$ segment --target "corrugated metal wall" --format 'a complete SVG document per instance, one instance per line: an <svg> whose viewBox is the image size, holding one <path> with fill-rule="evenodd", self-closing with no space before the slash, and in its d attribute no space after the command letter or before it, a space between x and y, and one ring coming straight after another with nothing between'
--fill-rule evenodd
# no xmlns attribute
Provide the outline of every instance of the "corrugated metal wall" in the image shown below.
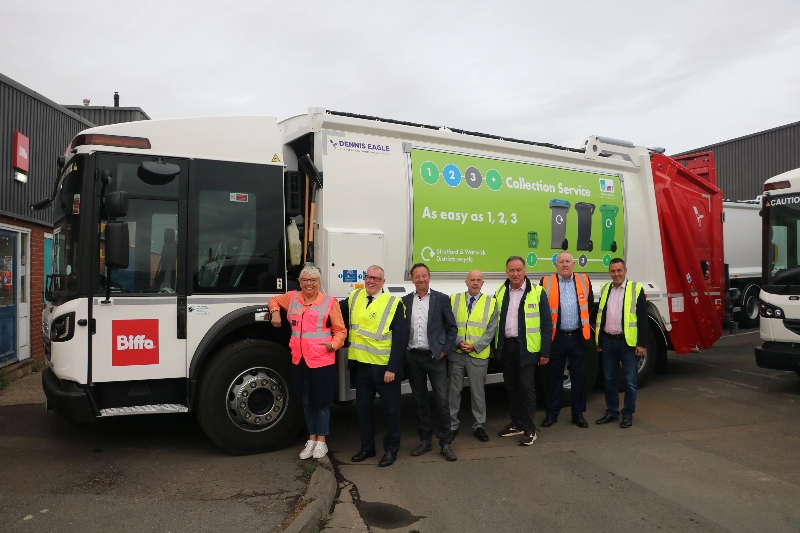
<svg viewBox="0 0 800 533"><path fill-rule="evenodd" d="M20 219L52 225L52 209L35 212L30 212L29 205L51 194L58 171L55 159L63 154L70 141L77 133L95 125L81 118L35 92L0 74L0 213ZM13 134L16 130L30 139L28 180L25 184L15 180L12 166Z"/></svg>
<svg viewBox="0 0 800 533"><path fill-rule="evenodd" d="M69 110L99 126L127 122L146 120L150 120L150 117L138 107L119 107L81 106L64 106Z"/></svg>
<svg viewBox="0 0 800 533"><path fill-rule="evenodd" d="M778 174L800 167L800 121L784 126L685 152L675 155L681 155L711 150L714 154L717 174L717 184L722 190L725 199L736 200L745 200L754 199L757 195L762 194L764 181Z"/></svg>

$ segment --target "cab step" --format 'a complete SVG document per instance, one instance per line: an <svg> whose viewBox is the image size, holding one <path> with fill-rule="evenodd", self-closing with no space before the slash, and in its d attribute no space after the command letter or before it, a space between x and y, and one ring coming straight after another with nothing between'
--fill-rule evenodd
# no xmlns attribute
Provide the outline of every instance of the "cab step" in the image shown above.
<svg viewBox="0 0 800 533"><path fill-rule="evenodd" d="M154 404L152 405L135 406L129 407L109 408L100 410L100 416L103 417L144 414L155 414L178 413L183 413L188 412L188 407L178 404Z"/></svg>

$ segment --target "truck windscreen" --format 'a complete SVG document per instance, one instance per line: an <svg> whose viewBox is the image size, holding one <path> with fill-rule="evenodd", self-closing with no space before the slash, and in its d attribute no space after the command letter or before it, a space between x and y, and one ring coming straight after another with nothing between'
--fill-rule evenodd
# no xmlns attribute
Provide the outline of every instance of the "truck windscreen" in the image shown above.
<svg viewBox="0 0 800 533"><path fill-rule="evenodd" d="M764 222L767 226L763 242L763 249L765 285L783 287L787 289L792 286L796 286L800 292L800 193L787 195L770 197L765 201L764 214Z"/></svg>

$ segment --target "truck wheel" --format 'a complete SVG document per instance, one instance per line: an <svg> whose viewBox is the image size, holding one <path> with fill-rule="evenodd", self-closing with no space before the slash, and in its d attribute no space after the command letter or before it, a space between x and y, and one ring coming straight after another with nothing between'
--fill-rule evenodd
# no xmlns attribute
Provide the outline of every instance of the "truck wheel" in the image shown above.
<svg viewBox="0 0 800 533"><path fill-rule="evenodd" d="M611 252L616 252L617 248L617 246L616 241L613 241L611 247L610 246Z"/></svg>
<svg viewBox="0 0 800 533"><path fill-rule="evenodd" d="M642 387L647 382L654 370L661 349L661 345L658 341L654 329L652 325L648 325L646 354L639 359L638 363L638 387Z"/></svg>
<svg viewBox="0 0 800 533"><path fill-rule="evenodd" d="M302 406L291 394L289 388L291 356L288 350L270 341L246 339L234 343L220 350L203 370L198 381L198 394L196 406L196 416L201 427L211 440L220 447L233 454L240 455L272 451L283 447L293 440L303 423Z"/></svg>
<svg viewBox="0 0 800 533"><path fill-rule="evenodd" d="M737 320L741 327L749 328L758 326L759 322L759 310L758 299L760 292L760 287L754 284L750 284L744 290L741 299L741 308L737 315Z"/></svg>
<svg viewBox="0 0 800 533"><path fill-rule="evenodd" d="M562 242L562 250L567 250L568 248L568 239L565 238Z"/></svg>
<svg viewBox="0 0 800 533"><path fill-rule="evenodd" d="M593 252L593 241L589 239L587 247L587 251L591 252L592 250Z"/></svg>

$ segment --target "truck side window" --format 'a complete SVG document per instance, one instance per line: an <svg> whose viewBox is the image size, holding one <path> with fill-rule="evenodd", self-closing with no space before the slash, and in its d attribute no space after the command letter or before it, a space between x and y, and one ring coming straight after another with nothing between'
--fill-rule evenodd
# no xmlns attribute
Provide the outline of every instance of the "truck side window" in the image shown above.
<svg viewBox="0 0 800 533"><path fill-rule="evenodd" d="M193 293L250 293L285 292L285 255L283 217L283 176L281 167L241 163L197 160L192 196L194 234L193 253Z"/></svg>

